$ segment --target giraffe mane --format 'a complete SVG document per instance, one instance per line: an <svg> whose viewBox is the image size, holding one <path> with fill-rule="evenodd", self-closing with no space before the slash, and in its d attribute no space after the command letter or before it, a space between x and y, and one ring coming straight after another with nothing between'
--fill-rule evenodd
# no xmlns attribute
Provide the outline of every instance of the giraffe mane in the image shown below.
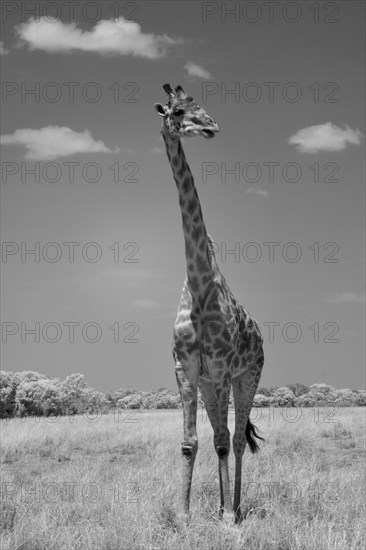
<svg viewBox="0 0 366 550"><path fill-rule="evenodd" d="M212 238L209 234L207 234L208 250L208 252L214 257L212 258L216 258L215 248L214 246L215 244Z"/></svg>

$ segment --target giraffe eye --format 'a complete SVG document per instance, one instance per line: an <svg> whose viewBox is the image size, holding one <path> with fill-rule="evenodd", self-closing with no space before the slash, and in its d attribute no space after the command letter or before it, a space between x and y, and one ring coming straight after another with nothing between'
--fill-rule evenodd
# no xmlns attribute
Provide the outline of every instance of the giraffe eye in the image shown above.
<svg viewBox="0 0 366 550"><path fill-rule="evenodd" d="M184 110L182 109L178 109L173 112L174 116L182 116L184 114Z"/></svg>

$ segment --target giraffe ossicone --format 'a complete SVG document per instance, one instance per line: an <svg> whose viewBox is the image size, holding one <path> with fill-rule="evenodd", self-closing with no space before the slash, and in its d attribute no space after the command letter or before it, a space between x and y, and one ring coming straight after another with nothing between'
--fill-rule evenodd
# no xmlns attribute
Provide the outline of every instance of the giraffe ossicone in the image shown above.
<svg viewBox="0 0 366 550"><path fill-rule="evenodd" d="M215 121L178 85L174 92L168 83L162 86L168 95L167 105L155 104L155 109L163 119L161 131L177 188L182 218L186 261L186 274L173 333L173 355L175 362L175 373L183 405L184 437L181 446L183 461L182 489L183 507L188 515L193 470L198 444L196 427L197 417L197 388L200 390L214 434L214 447L218 456L220 493L220 515L225 511L240 519L242 457L247 443L253 453L259 449L255 438L260 438L249 418L254 397L260 378L264 360L262 335L258 324L234 297L220 271L215 257L213 240L207 233L200 202L192 174L185 157L180 138L200 135L206 138L213 138L219 129ZM230 449L230 433L228 429L228 407L231 386L233 390L235 413L235 432L233 438L233 447L235 458L234 504L232 504L229 481L228 460Z"/></svg>

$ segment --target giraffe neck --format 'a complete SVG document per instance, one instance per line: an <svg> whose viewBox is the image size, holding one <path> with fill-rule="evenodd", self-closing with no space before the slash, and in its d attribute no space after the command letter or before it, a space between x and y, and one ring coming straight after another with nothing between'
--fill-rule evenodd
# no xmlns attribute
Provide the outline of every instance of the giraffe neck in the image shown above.
<svg viewBox="0 0 366 550"><path fill-rule="evenodd" d="M181 211L185 245L187 283L192 293L202 294L215 275L215 267L216 263L213 255L210 250L206 227L203 218L199 197L195 185L193 176L187 163L180 139L172 137L163 127L162 133L166 148L167 155L172 169L179 196L179 203Z"/></svg>

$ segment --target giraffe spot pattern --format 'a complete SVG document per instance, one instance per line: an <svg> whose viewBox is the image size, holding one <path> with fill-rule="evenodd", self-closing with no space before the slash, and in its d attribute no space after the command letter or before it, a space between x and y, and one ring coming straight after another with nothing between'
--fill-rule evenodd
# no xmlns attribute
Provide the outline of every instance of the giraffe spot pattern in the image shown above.
<svg viewBox="0 0 366 550"><path fill-rule="evenodd" d="M194 249L191 243L186 242L186 254L189 258L193 258L194 254Z"/></svg>
<svg viewBox="0 0 366 550"><path fill-rule="evenodd" d="M191 181L187 176L183 181L182 188L184 193L187 195L191 188Z"/></svg>
<svg viewBox="0 0 366 550"><path fill-rule="evenodd" d="M196 267L198 271L200 274L205 273L206 273L209 271L208 264L207 260L203 258L201 254L197 253L195 259L196 263Z"/></svg>
<svg viewBox="0 0 366 550"><path fill-rule="evenodd" d="M196 203L194 199L190 199L189 201L188 199L187 210L188 213L191 217L192 218L194 213L196 209L197 208Z"/></svg>
<svg viewBox="0 0 366 550"><path fill-rule="evenodd" d="M198 279L197 277L193 277L190 281L190 286L193 292L197 291L199 288L199 284Z"/></svg>
<svg viewBox="0 0 366 550"><path fill-rule="evenodd" d="M198 241L202 234L202 230L201 226L197 226L192 228L192 239L196 242Z"/></svg>

